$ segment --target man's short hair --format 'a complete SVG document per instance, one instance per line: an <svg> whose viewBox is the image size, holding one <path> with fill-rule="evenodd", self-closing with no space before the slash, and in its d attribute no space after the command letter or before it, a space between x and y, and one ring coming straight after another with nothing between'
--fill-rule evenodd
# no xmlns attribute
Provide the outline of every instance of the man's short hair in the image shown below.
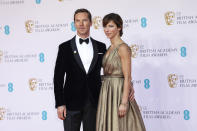
<svg viewBox="0 0 197 131"><path fill-rule="evenodd" d="M77 9L74 14L74 22L75 20L75 15L79 13L87 13L88 15L88 19L89 17L90 22L92 22L92 18L91 14L87 9L83 8L79 9Z"/></svg>

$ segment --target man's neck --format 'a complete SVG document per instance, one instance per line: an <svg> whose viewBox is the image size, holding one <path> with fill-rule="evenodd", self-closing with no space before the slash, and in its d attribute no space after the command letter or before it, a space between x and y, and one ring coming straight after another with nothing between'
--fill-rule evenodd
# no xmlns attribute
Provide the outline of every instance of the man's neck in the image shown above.
<svg viewBox="0 0 197 131"><path fill-rule="evenodd" d="M89 37L89 34L85 35L76 34L81 38L84 39Z"/></svg>

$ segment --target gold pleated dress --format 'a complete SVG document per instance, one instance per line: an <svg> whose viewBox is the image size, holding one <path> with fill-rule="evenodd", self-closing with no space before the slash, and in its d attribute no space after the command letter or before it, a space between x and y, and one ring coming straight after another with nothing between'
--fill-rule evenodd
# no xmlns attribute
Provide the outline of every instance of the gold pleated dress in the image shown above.
<svg viewBox="0 0 197 131"><path fill-rule="evenodd" d="M129 102L127 113L124 117L120 118L118 115L118 109L122 99L123 89L124 80L121 63L120 57L118 53L118 49L120 45L118 47L111 51L109 55L107 56L106 57L106 53L103 59L102 65L103 64L104 75L102 78L102 85L100 93L97 112L96 127L96 131L146 131L142 117L139 109L137 104L135 100L131 102ZM129 50L131 49L128 46Z"/></svg>

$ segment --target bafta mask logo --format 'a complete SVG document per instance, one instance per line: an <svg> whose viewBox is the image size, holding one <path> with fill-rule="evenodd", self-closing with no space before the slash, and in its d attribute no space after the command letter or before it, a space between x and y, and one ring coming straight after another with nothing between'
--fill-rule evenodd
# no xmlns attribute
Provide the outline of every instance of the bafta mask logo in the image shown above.
<svg viewBox="0 0 197 131"><path fill-rule="evenodd" d="M168 77L168 83L171 88L175 88L177 85L178 76L175 74L169 74Z"/></svg>
<svg viewBox="0 0 197 131"><path fill-rule="evenodd" d="M64 0L59 0L57 1L62 2Z"/></svg>
<svg viewBox="0 0 197 131"><path fill-rule="evenodd" d="M0 107L0 120L4 120L5 112L6 112L5 108Z"/></svg>
<svg viewBox="0 0 197 131"><path fill-rule="evenodd" d="M34 91L37 87L37 79L33 78L29 79L29 87L31 91Z"/></svg>
<svg viewBox="0 0 197 131"><path fill-rule="evenodd" d="M25 26L27 34L28 33L32 33L33 32L34 22L31 20L29 20L25 22Z"/></svg>
<svg viewBox="0 0 197 131"><path fill-rule="evenodd" d="M130 46L132 54L132 58L136 58L138 55L139 46L135 44Z"/></svg>
<svg viewBox="0 0 197 131"><path fill-rule="evenodd" d="M3 55L3 53L0 49L0 63L1 63Z"/></svg>
<svg viewBox="0 0 197 131"><path fill-rule="evenodd" d="M175 13L171 11L170 11L166 13L165 14L165 20L167 25L173 25L175 20Z"/></svg>
<svg viewBox="0 0 197 131"><path fill-rule="evenodd" d="M93 25L95 29L99 29L101 27L102 23L102 18L99 16L95 16L93 19Z"/></svg>

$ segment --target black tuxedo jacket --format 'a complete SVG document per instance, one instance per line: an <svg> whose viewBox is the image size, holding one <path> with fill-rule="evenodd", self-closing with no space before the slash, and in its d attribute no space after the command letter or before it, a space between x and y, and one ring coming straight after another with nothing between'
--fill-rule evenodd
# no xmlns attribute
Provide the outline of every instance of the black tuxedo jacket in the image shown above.
<svg viewBox="0 0 197 131"><path fill-rule="evenodd" d="M60 45L57 57L56 62L53 81L54 81L55 105L56 108L62 105L66 105L67 110L79 110L83 108L85 106L87 98L89 98L91 103L95 108L97 107L100 90L101 85L101 81L100 72L102 64L102 59L106 51L106 47L105 44L90 38L92 42L94 51L93 58L91 65L90 65L88 73L87 74L85 70L79 55L78 52L75 40L75 36L72 39L65 42ZM64 79L65 74L66 72L66 78L64 82Z"/></svg>

